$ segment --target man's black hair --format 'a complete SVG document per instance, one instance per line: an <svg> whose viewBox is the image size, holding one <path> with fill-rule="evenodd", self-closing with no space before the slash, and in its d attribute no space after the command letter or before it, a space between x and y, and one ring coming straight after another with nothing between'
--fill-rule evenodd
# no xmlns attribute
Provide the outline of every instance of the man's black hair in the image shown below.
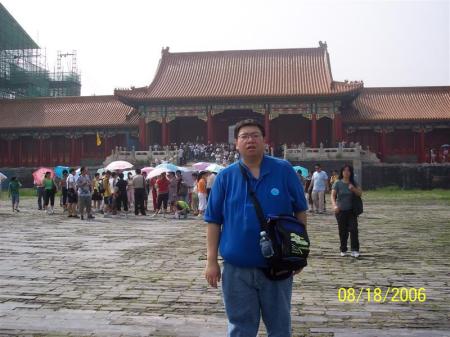
<svg viewBox="0 0 450 337"><path fill-rule="evenodd" d="M263 126L258 122L256 120L250 119L246 119L241 121L240 121L235 125L234 134L235 140L236 138L237 140L240 129L247 126L255 126L259 128L261 132L263 137L265 137L265 130Z"/></svg>

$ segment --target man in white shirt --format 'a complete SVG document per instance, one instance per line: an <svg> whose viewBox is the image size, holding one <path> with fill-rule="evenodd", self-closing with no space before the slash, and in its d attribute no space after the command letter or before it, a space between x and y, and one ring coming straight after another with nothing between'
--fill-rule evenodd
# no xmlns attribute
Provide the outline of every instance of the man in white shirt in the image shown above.
<svg viewBox="0 0 450 337"><path fill-rule="evenodd" d="M311 186L312 184L312 197L316 213L321 213L321 214L325 213L325 203L324 205L325 197L325 193L328 188L328 177L326 172L322 171L320 164L315 164L315 171L312 177Z"/></svg>
<svg viewBox="0 0 450 337"><path fill-rule="evenodd" d="M76 184L75 169L72 168L69 170L69 174L67 178L66 183L68 191L68 217L78 217L77 214L77 209L78 196L76 191L77 187Z"/></svg>

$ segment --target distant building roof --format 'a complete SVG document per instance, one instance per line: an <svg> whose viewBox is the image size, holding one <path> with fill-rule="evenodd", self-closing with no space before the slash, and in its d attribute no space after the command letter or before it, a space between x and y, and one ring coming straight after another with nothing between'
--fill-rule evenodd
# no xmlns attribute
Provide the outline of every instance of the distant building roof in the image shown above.
<svg viewBox="0 0 450 337"><path fill-rule="evenodd" d="M15 129L46 128L52 128L103 127L108 128L124 126L137 126L138 114L131 114L133 108L119 101L116 97L111 95L107 96L89 96L67 97L43 98L36 98L9 100L0 100L0 130Z"/></svg>
<svg viewBox="0 0 450 337"><path fill-rule="evenodd" d="M326 44L321 43L319 48L287 49L223 51L204 52L170 53L168 48L162 50L162 55L156 75L150 86L128 90L116 90L115 93L122 101L133 102L145 101L150 102L215 100L232 99L273 98L289 98L301 96L319 96L340 95L354 92L362 88L362 82L339 82L333 81Z"/></svg>
<svg viewBox="0 0 450 337"><path fill-rule="evenodd" d="M352 108L344 117L344 122L403 121L446 120L450 120L450 86L437 86L435 87L396 87L374 88L364 88L357 98L354 100Z"/></svg>
<svg viewBox="0 0 450 337"><path fill-rule="evenodd" d="M0 2L0 50L32 49L40 48L37 44L27 33L8 11Z"/></svg>

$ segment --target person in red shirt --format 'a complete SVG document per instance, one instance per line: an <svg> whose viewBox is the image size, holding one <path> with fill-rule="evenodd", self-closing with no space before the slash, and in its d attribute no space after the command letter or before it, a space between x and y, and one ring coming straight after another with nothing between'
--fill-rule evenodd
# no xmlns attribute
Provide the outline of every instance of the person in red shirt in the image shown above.
<svg viewBox="0 0 450 337"><path fill-rule="evenodd" d="M158 178L159 177L154 177L152 178L151 178L149 183L150 185L150 189L152 194L153 210L155 213L157 209L157 193L156 182Z"/></svg>
<svg viewBox="0 0 450 337"><path fill-rule="evenodd" d="M163 214L164 218L167 212L167 211L169 195L169 181L166 177L166 173L163 172L157 180L155 186L156 184L157 194L157 206L156 211L153 216L155 216L160 213L161 209L162 205L164 210Z"/></svg>

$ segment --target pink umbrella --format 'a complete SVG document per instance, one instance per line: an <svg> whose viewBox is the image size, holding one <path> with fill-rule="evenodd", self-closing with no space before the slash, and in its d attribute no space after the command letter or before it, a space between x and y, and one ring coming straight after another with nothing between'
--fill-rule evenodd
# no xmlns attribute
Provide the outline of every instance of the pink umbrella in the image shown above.
<svg viewBox="0 0 450 337"><path fill-rule="evenodd" d="M213 164L214 163L204 162L199 162L192 165L192 167L197 171L202 171L206 169L209 165Z"/></svg>
<svg viewBox="0 0 450 337"><path fill-rule="evenodd" d="M141 172L145 172L147 174L155 168L153 167L145 167L141 169Z"/></svg>
<svg viewBox="0 0 450 337"><path fill-rule="evenodd" d="M55 176L53 169L45 167L41 167L32 173L34 179L34 183L37 184L41 184L45 175L46 172L50 172L51 174L51 178L54 178Z"/></svg>
<svg viewBox="0 0 450 337"><path fill-rule="evenodd" d="M133 166L134 165L126 161L113 161L105 167L105 169L110 171L123 170L127 170L132 168Z"/></svg>

